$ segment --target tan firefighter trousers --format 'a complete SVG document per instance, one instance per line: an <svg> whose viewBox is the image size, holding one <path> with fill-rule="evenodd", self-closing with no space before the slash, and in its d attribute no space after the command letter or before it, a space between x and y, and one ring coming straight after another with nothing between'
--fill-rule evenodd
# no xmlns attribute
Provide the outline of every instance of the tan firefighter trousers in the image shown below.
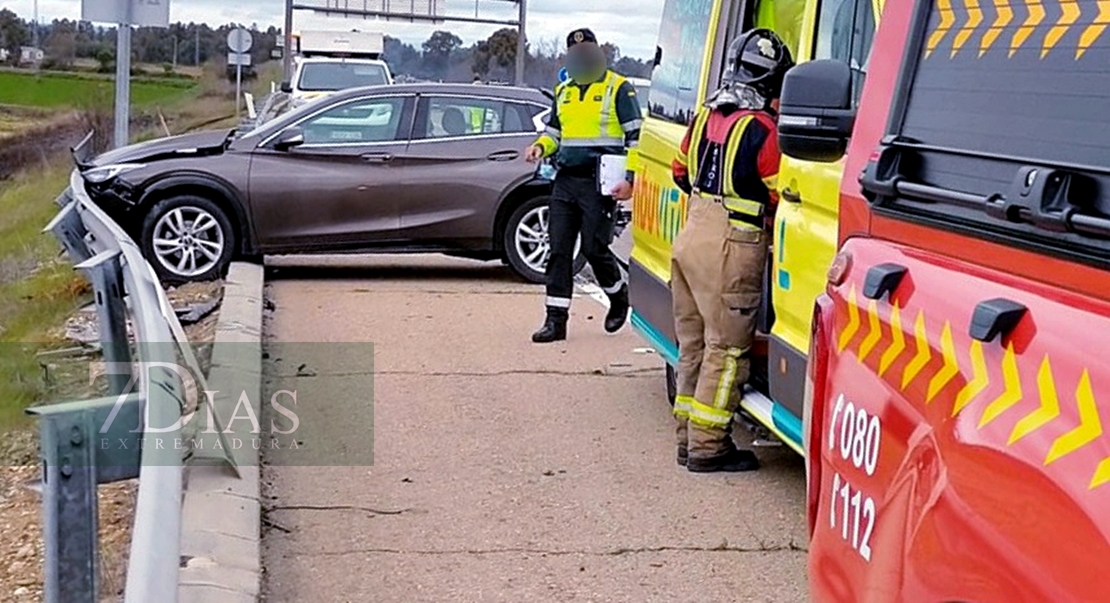
<svg viewBox="0 0 1110 603"><path fill-rule="evenodd" d="M677 431L679 447L687 447L691 458L712 458L730 451L732 446L729 433L731 419L739 404L741 387L749 377L750 363L747 355L753 344L756 320L770 238L766 231L745 224L731 225L727 212L719 202L695 195L690 200L687 221L674 243L671 286L679 354L677 373L677 394L674 411L678 424Z"/></svg>

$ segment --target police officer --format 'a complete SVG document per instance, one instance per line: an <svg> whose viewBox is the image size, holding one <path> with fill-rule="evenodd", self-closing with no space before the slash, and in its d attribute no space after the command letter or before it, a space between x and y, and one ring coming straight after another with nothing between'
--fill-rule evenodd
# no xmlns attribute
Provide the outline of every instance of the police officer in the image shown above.
<svg viewBox="0 0 1110 603"><path fill-rule="evenodd" d="M626 179L611 190L600 191L598 181L598 163L601 155L622 154L635 147L642 123L642 115L634 86L608 68L606 56L590 29L577 29L568 35L566 65L568 79L556 86L553 106L545 132L526 152L530 163L554 155L557 170L549 210L550 255L547 266L546 317L543 327L531 336L535 343L546 343L565 339L573 286L573 265L576 239L580 233L582 249L601 287L609 297L610 307L604 325L606 332L615 333L626 323L629 307L626 277L609 247L612 241L617 201L631 198L632 172L628 171Z"/></svg>
<svg viewBox="0 0 1110 603"><path fill-rule="evenodd" d="M671 284L679 355L677 391L674 413L678 422L678 462L692 472L747 471L759 468L754 452L737 449L730 436L731 420L739 404L740 390L750 374L749 354L755 335L755 318L760 303L764 272L771 240L768 228L777 198L775 188L780 159L774 110L785 73L793 64L789 51L777 35L766 29L754 29L740 36L730 47L723 84L694 118L672 167L675 183L690 195L687 220L674 243Z"/></svg>

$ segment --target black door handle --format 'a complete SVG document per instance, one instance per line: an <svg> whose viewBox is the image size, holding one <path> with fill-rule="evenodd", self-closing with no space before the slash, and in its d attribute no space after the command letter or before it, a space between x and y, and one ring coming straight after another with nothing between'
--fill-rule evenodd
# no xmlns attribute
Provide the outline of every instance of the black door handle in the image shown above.
<svg viewBox="0 0 1110 603"><path fill-rule="evenodd" d="M389 153L369 153L361 155L362 160L368 163L379 164L383 164L391 162L395 157Z"/></svg>
<svg viewBox="0 0 1110 603"><path fill-rule="evenodd" d="M512 150L508 151L503 151L492 153L486 157L487 159L493 161L512 161L517 159L520 155L519 151Z"/></svg>
<svg viewBox="0 0 1110 603"><path fill-rule="evenodd" d="M801 195L797 192L790 188L784 188L780 194L783 200L792 203L801 203L802 201Z"/></svg>

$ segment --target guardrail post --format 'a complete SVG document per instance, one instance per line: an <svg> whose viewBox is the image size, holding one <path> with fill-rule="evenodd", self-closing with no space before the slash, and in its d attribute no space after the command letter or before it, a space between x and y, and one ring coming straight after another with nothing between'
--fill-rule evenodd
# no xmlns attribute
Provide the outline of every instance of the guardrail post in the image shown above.
<svg viewBox="0 0 1110 603"><path fill-rule="evenodd" d="M79 213L76 201L70 201L63 208L51 221L43 231L52 233L67 251L73 263L80 263L90 258L91 254L84 239L88 233Z"/></svg>
<svg viewBox="0 0 1110 603"><path fill-rule="evenodd" d="M138 476L139 441L133 431L140 420L138 396L133 395L31 408L28 413L39 417L43 468L43 527L45 548L44 573L44 594L46 603L95 603L98 599L98 515L97 484Z"/></svg>
<svg viewBox="0 0 1110 603"><path fill-rule="evenodd" d="M78 264L76 268L83 271L92 284L94 291L94 302L97 312L100 339L104 360L109 367L130 366L131 358L123 296L122 274L119 251L104 251ZM109 384L109 393L116 395L124 394L130 382L130 375L121 373L117 370L109 370L107 376Z"/></svg>

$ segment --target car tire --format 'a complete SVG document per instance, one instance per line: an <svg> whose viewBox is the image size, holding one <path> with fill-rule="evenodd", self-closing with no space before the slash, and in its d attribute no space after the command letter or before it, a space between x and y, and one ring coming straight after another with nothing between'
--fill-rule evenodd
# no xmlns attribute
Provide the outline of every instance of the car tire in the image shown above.
<svg viewBox="0 0 1110 603"><path fill-rule="evenodd" d="M550 196L539 196L527 200L514 210L507 221L503 235L503 245L505 260L514 271L526 281L534 283L544 283L546 279L544 268L549 254L547 224L547 213L550 200ZM586 266L586 259L578 244L576 248L576 253L573 265L574 275L579 272Z"/></svg>
<svg viewBox="0 0 1110 603"><path fill-rule="evenodd" d="M677 397L677 373L675 368L668 363L665 363L666 373L666 392L669 403L673 408Z"/></svg>
<svg viewBox="0 0 1110 603"><path fill-rule="evenodd" d="M154 204L145 215L141 229L141 247L145 257L163 283L174 286L188 282L214 280L224 276L236 249L235 232L226 213L218 204L207 198L193 195L180 195L161 200Z"/></svg>

